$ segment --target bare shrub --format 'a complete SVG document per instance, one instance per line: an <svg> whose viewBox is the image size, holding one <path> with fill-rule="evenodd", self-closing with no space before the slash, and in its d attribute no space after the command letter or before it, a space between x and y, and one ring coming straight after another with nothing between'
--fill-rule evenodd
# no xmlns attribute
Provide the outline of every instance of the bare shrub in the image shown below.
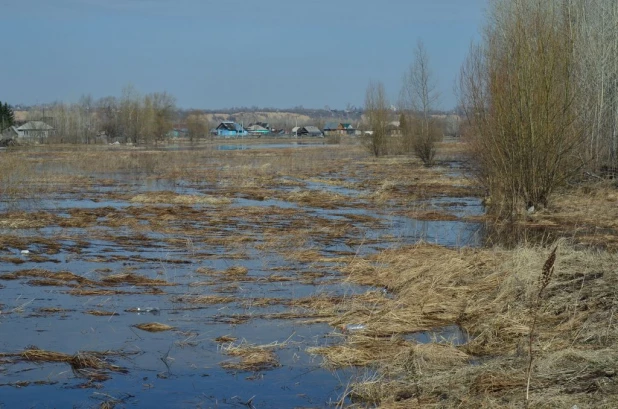
<svg viewBox="0 0 618 409"><path fill-rule="evenodd" d="M369 130L364 136L364 143L370 153L377 157L387 154L388 138L389 134L387 128L389 120L389 108L384 86L381 82L371 82L367 88L365 102L365 110L368 122Z"/></svg>
<svg viewBox="0 0 618 409"><path fill-rule="evenodd" d="M582 163L577 154L583 140L583 125L576 105L577 91L574 85L574 36L565 7L533 0L500 0L492 4L483 44L472 48L462 71L460 87L463 106L471 126L469 137L472 159L481 182L489 192L493 212L510 217L531 206L546 206L553 191L576 172Z"/></svg>
<svg viewBox="0 0 618 409"><path fill-rule="evenodd" d="M418 40L414 55L414 60L404 76L400 99L400 104L405 114L401 114L400 125L403 130L404 136L411 151L427 166L433 165L436 152L436 143L440 141L442 136L442 130L440 124L431 114L438 102L440 97L431 71L429 57L422 41Z"/></svg>

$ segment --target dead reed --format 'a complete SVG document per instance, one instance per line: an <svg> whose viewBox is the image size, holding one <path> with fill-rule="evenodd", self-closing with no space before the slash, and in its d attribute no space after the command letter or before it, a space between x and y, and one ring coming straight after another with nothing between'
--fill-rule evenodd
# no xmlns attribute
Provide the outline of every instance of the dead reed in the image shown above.
<svg viewBox="0 0 618 409"><path fill-rule="evenodd" d="M143 276L132 273L118 273L120 274L109 275L101 278L101 283L104 285L120 285L124 284L138 286L174 286L178 284L172 283L161 279L153 279Z"/></svg>
<svg viewBox="0 0 618 409"><path fill-rule="evenodd" d="M120 315L116 312L99 310L88 310L83 313L95 316L105 316L107 317Z"/></svg>
<svg viewBox="0 0 618 409"><path fill-rule="evenodd" d="M224 369L244 371L252 371L256 372L275 368L280 366L277 356L273 350L283 345L276 343L265 345L251 345L243 341L238 344L231 343L222 347L222 351L227 355L239 359L231 361L225 361L220 364Z"/></svg>
<svg viewBox="0 0 618 409"><path fill-rule="evenodd" d="M230 303L236 301L234 297L214 295L201 295L197 296L190 295L178 297L173 301L191 304L203 304L208 305L223 304Z"/></svg>
<svg viewBox="0 0 618 409"><path fill-rule="evenodd" d="M375 369L377 376L351 383L348 393L384 407L498 407L524 405L530 364L529 343L532 332L534 377L530 383L528 406L533 407L587 405L594 407L611 407L618 403L618 391L612 366L618 363L610 344L618 339L618 329L613 318L618 305L615 287L618 283L618 270L615 255L597 250L577 249L563 242L548 260L545 248L523 246L513 250L479 249L452 249L424 244L386 251L373 256L360 257L342 269L354 283L385 288L387 294L382 301L376 296L373 303L346 302L328 322L337 328L347 324L363 324L363 329L342 337L342 343L309 350L323 356L327 367L364 366ZM457 323L468 331L470 338L467 344L456 346L438 338L434 343L419 345L401 338L406 334ZM536 324L530 307L543 300L536 309ZM537 271L545 271L540 283ZM325 305L324 312L331 312L330 306Z"/></svg>
<svg viewBox="0 0 618 409"><path fill-rule="evenodd" d="M0 279L5 280L15 280L21 278L30 278L45 279L48 281L44 281L45 285L66 285L74 282L82 285L95 286L96 282L68 271L63 271L55 272L43 269L29 269L27 270L22 270L11 273L7 273L0 276Z"/></svg>

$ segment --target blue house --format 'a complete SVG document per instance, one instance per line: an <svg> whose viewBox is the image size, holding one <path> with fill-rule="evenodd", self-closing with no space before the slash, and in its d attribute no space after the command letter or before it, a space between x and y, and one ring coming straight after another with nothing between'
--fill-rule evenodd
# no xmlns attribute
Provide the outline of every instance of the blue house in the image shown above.
<svg viewBox="0 0 618 409"><path fill-rule="evenodd" d="M248 133L241 125L231 121L222 122L215 128L217 136L228 137L246 136Z"/></svg>

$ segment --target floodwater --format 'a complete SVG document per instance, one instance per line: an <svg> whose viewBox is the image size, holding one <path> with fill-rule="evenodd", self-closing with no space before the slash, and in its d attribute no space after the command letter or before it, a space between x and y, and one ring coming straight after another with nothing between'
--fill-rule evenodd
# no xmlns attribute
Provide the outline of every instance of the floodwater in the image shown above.
<svg viewBox="0 0 618 409"><path fill-rule="evenodd" d="M337 268L342 256L370 254L395 245L411 244L421 240L448 246L479 246L481 226L460 218L482 212L478 199L441 197L423 205L449 210L460 219L449 221L424 221L403 216L387 206L377 209L365 205L366 191L302 180L303 186L280 190L281 196L259 201L235 196L228 205L194 204L181 211L175 205L135 203L122 197L106 198L113 191L152 192L163 191L196 195L212 193L208 188L163 181L152 182L116 175L117 186L93 186L89 192L69 193L16 205L58 217L44 226L0 228L9 237L0 251L4 260L0 272L0 353L11 354L31 348L74 354L80 351L116 352L104 359L127 370L109 373L109 380L94 379L74 371L66 362L40 363L0 356L0 408L29 407L97 407L103 402L113 402L118 407L221 408L301 408L332 407L339 401L356 369L330 371L321 367L321 358L309 355L305 349L340 342L338 330L319 320L304 308L292 305L294 301L318 296L351 297L368 289L344 283ZM249 369L229 368L240 359L229 354L232 347L261 346L274 353L276 365ZM350 200L332 209L288 200L285 195L296 190L334 193ZM448 327L405 336L420 343L444 339L457 344L465 343L468 337L457 327ZM38 280L33 274L42 269L54 273L67 271L97 284L86 289L105 289L107 293L79 293L84 287L73 281ZM128 282L105 284L105 279L118 274L133 274L166 284L144 285ZM173 327L166 332L146 332L134 326L154 321ZM83 223L61 224L72 220L78 210L88 215ZM221 272L242 268L245 272L231 277ZM222 297L218 301L199 303L199 297ZM114 315L96 316L87 312L104 311ZM22 274L9 280L11 273Z"/></svg>
<svg viewBox="0 0 618 409"><path fill-rule="evenodd" d="M174 151L197 151L201 150L230 151L255 150L278 149L313 147L326 145L324 141L307 139L303 140L293 139L286 138L280 142L257 143L255 139L251 139L251 142L243 143L241 138L238 139L233 139L229 142L223 142L219 139L216 143L204 145L206 144L189 145L185 144L169 145L158 147L159 150Z"/></svg>

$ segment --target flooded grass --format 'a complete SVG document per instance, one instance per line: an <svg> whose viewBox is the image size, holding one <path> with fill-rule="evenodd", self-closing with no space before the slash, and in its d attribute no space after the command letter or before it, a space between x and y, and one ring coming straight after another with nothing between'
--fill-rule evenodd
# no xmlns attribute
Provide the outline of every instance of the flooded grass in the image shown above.
<svg viewBox="0 0 618 409"><path fill-rule="evenodd" d="M252 345L244 343L236 344L232 342L222 347L222 351L227 355L239 359L232 361L225 361L220 364L222 368L229 370L235 370L249 372L255 372L272 369L281 366L273 349L281 346L276 344L270 345Z"/></svg>
<svg viewBox="0 0 618 409"><path fill-rule="evenodd" d="M156 322L149 322L151 323L146 323L136 324L135 327L143 331L152 332L159 332L168 331L174 329L174 327L170 326L169 325Z"/></svg>
<svg viewBox="0 0 618 409"><path fill-rule="evenodd" d="M108 317L120 315L116 312L111 311L95 310L89 310L84 312L85 314L89 314L95 316L104 316Z"/></svg>
<svg viewBox="0 0 618 409"><path fill-rule="evenodd" d="M231 200L227 198L212 197L208 196L188 195L183 195L172 192L149 192L131 197L130 202L134 203L155 204L165 204L188 205L202 204L215 205L230 204Z"/></svg>
<svg viewBox="0 0 618 409"><path fill-rule="evenodd" d="M274 407L380 406L385 407L501 407L521 400L526 383L526 340L530 330L530 304L545 255L543 247L481 248L486 231L479 191L464 175L459 163L450 163L460 148L447 144L437 167L427 168L407 157L372 158L355 145L215 151L211 149L182 150L94 147L85 150L36 148L6 152L5 194L0 205L0 332L12 335L3 339L6 353L0 355L0 372L3 378L0 406L39 405L41 397L61 407L94 400L102 407L141 405L152 407L209 407L217 404ZM556 274L546 291L533 344L536 353L531 381L531 408L549 402L558 405L615 402L613 366L618 360L611 347L616 338L616 261L610 252L582 248L580 244L617 242L611 211L602 206L614 203L610 184L582 189L575 202L559 198L555 209L538 212L527 222L545 226L568 226L568 213L588 205L600 219L579 212L574 244L560 243ZM27 347L33 338L45 349ZM586 195L596 197L598 204L586 200ZM72 352L90 350L121 352Z"/></svg>
<svg viewBox="0 0 618 409"><path fill-rule="evenodd" d="M126 369L110 363L107 357L119 354L110 351L106 352L81 352L71 355L59 352L42 350L35 347L30 347L19 353L0 353L0 358L8 358L17 361L22 361L38 363L64 363L68 364L77 376L87 378L91 380L102 381L106 380L110 378L109 372L128 373Z"/></svg>

